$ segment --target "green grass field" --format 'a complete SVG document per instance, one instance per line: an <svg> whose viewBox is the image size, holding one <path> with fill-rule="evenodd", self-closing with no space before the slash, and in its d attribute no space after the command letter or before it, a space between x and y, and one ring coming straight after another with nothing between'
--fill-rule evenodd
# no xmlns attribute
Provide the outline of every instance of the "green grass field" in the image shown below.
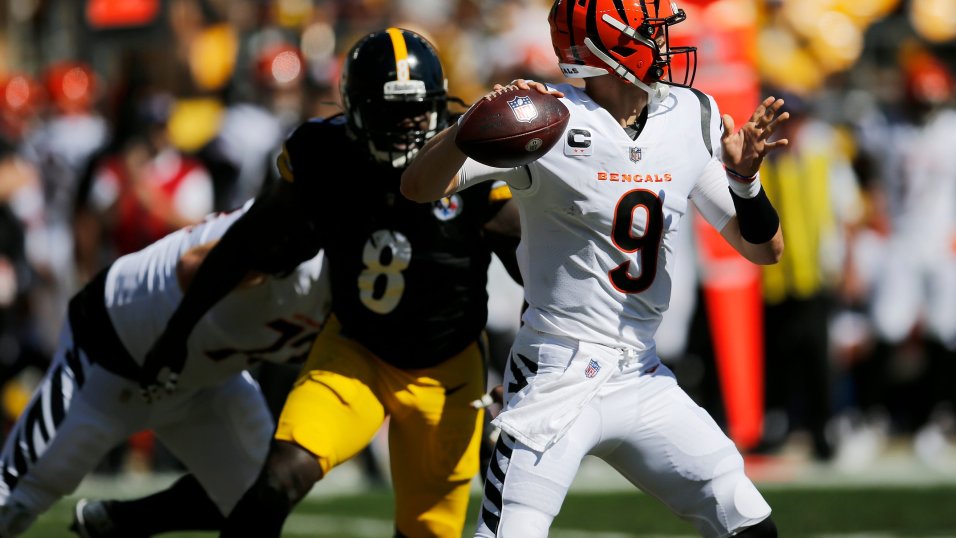
<svg viewBox="0 0 956 538"><path fill-rule="evenodd" d="M764 494L774 509L774 516L783 538L812 537L831 538L956 537L956 484L948 486L848 488L766 488ZM636 493L578 493L570 495L552 529L551 537L560 538L611 538L665 536L697 536L690 525L678 520L652 498ZM288 520L283 536L323 538L387 538L391 536L392 500L388 490L365 494L336 497L308 498ZM32 538L54 538L75 536L66 530L74 499L64 499L42 517L25 537ZM210 538L214 533L191 533L187 534L168 534L170 538ZM469 512L474 514L479 499L474 496Z"/></svg>

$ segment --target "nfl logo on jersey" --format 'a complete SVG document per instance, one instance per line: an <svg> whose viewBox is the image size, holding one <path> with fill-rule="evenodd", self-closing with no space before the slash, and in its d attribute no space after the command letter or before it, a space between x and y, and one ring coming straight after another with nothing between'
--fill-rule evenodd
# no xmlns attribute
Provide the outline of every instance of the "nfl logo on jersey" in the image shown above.
<svg viewBox="0 0 956 538"><path fill-rule="evenodd" d="M642 159L642 148L638 147L630 147L629 157L631 161L636 163Z"/></svg>
<svg viewBox="0 0 956 538"><path fill-rule="evenodd" d="M593 359L590 359L589 363L585 370L585 376L588 378L594 378L597 374L601 368L601 366L598 362Z"/></svg>
<svg viewBox="0 0 956 538"><path fill-rule="evenodd" d="M538 116L538 111L530 98L526 96L517 96L507 102L511 108L518 122L530 122Z"/></svg>

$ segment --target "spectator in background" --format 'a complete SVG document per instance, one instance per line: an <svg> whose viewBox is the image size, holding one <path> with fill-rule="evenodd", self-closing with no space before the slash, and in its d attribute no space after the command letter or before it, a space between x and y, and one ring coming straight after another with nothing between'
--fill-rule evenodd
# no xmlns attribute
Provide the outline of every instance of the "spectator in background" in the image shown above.
<svg viewBox="0 0 956 538"><path fill-rule="evenodd" d="M37 165L42 182L44 198L44 212L42 230L33 250L39 277L32 292L35 312L45 349L51 355L56 346L58 334L68 299L77 289L72 220L74 203L80 177L92 156L104 147L108 139L109 127L96 108L100 83L96 74L89 65L74 60L54 63L44 71L43 79L48 103L48 116L25 140L24 154Z"/></svg>
<svg viewBox="0 0 956 538"><path fill-rule="evenodd" d="M35 245L42 244L44 215L43 191L38 170L22 153L22 141L37 124L37 117L43 102L41 86L31 77L17 72L0 81L0 388L3 392L3 422L15 420L25 402L23 397L33 388L19 382L11 383L25 368L32 367L42 371L49 359L37 326L40 321L33 310L32 292L37 278Z"/></svg>
<svg viewBox="0 0 956 538"><path fill-rule="evenodd" d="M7 384L26 367L32 365L42 369L46 360L45 356L35 349L33 334L33 320L27 293L33 278L33 272L26 255L25 239L26 227L30 220L31 207L36 207L42 199L38 175L32 165L17 154L16 149L8 140L0 135L0 390L4 392L2 418L0 418L0 438L6 430L6 425L17 417L21 411L19 399L8 397L22 387Z"/></svg>
<svg viewBox="0 0 956 538"><path fill-rule="evenodd" d="M863 148L877 165L879 197L886 212L888 226L873 291L871 310L877 341L873 355L855 370L860 406L867 411L887 407L894 427L903 432L913 432L925 425L924 435L940 437L944 424L951 428L956 369L956 230L956 152L952 151L956 134L956 112L951 107L954 96L954 76L941 61L924 50L906 46L901 54L901 99L898 109L872 119L859 133ZM922 451L924 457L933 458L931 451Z"/></svg>
<svg viewBox="0 0 956 538"><path fill-rule="evenodd" d="M280 151L282 142L293 126L301 121L305 63L297 48L283 41L266 44L255 55L250 85L233 83L230 96L231 102L226 109L217 135L200 151L199 156L212 172L216 188L216 208L222 210L238 207L247 200L256 196L267 182L274 180L278 175L274 162Z"/></svg>
<svg viewBox="0 0 956 538"><path fill-rule="evenodd" d="M486 80L513 80L519 78L532 79L542 81L558 81L562 75L553 62L554 54L549 42L550 30L547 23L550 6L542 2L525 0L504 0L489 15L494 25L493 32L486 44L486 59L490 69L486 76Z"/></svg>
<svg viewBox="0 0 956 538"><path fill-rule="evenodd" d="M106 239L114 257L137 251L177 229L197 222L206 214L213 210L213 183L208 171L199 161L184 154L171 144L167 130L167 124L174 101L170 95L160 93L144 98L138 105L139 128L117 153L107 156L99 162L95 168L87 204L89 209L100 216L101 234ZM78 252L81 261L97 257L95 252Z"/></svg>
<svg viewBox="0 0 956 538"><path fill-rule="evenodd" d="M790 120L782 125L779 136L790 140L790 151L770 155L761 168L761 177L768 196L779 213L782 227L787 231L787 247L778 265L762 266L765 313L765 403L767 409L761 450L773 450L785 443L787 434L797 430L806 430L811 436L813 457L822 460L829 460L834 450L826 434L826 426L833 413L828 327L829 319L846 275L853 271L846 241L847 236L862 218L862 202L856 177L833 127L812 117L805 101L798 95L783 94Z"/></svg>

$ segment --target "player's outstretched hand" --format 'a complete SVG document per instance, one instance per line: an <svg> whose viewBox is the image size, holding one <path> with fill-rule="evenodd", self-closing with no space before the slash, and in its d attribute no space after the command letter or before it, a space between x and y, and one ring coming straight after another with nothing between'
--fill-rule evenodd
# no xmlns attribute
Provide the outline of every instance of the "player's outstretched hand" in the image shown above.
<svg viewBox="0 0 956 538"><path fill-rule="evenodd" d="M161 398L163 394L170 394L175 392L180 375L184 367L187 354L186 340L165 330L146 354L139 379L141 395L147 403L151 403ZM160 374L165 371L166 375L164 380L160 380Z"/></svg>
<svg viewBox="0 0 956 538"><path fill-rule="evenodd" d="M721 139L723 150L723 164L741 176L751 177L757 173L764 158L771 150L788 145L788 139L781 139L770 142L769 139L779 126L789 118L789 112L778 114L785 101L769 96L755 110L750 120L735 132L733 119L727 114L722 115L723 131Z"/></svg>

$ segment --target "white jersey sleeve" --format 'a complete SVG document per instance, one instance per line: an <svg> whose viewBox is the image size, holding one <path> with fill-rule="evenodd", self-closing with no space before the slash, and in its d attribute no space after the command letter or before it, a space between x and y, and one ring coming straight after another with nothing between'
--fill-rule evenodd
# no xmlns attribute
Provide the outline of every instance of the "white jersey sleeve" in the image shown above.
<svg viewBox="0 0 956 538"><path fill-rule="evenodd" d="M179 383L184 387L208 385L244 369L256 361L284 362L304 358L329 312L331 299L326 265L321 251L317 256L301 264L286 277L267 276L260 285L234 290L209 311L195 327L188 342L188 358ZM219 239L251 205L251 201L232 213L210 215L202 223L179 230L140 251L118 258L108 271L104 298L108 314L120 340L135 360L141 364L146 353L163 329L182 297L175 269L181 256L191 248Z"/></svg>
<svg viewBox="0 0 956 538"><path fill-rule="evenodd" d="M488 166L468 158L459 173L459 180L457 190L462 190L475 184L490 180L504 181L513 190L520 190L527 189L531 183L530 173L525 166L505 169Z"/></svg>
<svg viewBox="0 0 956 538"><path fill-rule="evenodd" d="M706 166L697 184L692 191L690 198L705 220L718 231L722 231L727 222L736 214L728 185L728 181L722 165L718 158L714 156Z"/></svg>
<svg viewBox="0 0 956 538"><path fill-rule="evenodd" d="M701 121L703 132L705 123L710 142L708 149L713 156L701 176L690 197L695 206L706 221L717 230L721 231L726 224L735 213L735 209L729 191L728 183L721 159L722 146L720 141L723 129L719 108L713 97L694 90L695 95L701 103L702 107Z"/></svg>

